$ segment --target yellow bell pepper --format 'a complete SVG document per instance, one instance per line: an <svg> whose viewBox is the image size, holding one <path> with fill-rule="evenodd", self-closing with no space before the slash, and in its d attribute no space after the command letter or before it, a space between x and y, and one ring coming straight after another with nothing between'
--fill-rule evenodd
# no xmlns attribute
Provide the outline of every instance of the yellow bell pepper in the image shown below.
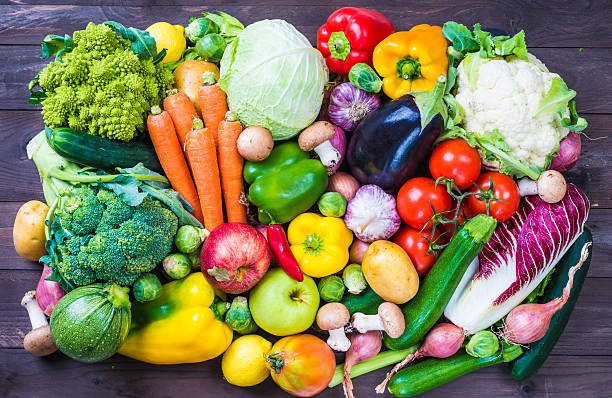
<svg viewBox="0 0 612 398"><path fill-rule="evenodd" d="M349 258L349 248L353 240L353 234L345 225L341 218L325 217L312 213L303 213L295 218L289 225L287 234L290 248L298 263L303 273L312 277L322 277L337 273L347 265Z"/></svg>
<svg viewBox="0 0 612 398"><path fill-rule="evenodd" d="M393 33L382 41L375 47L373 55L373 65L378 74L383 78L383 92L393 100L412 91L430 91L440 75L446 76L449 66L447 53L448 41L442 36L442 27L423 24L414 26L411 30Z"/></svg>
<svg viewBox="0 0 612 398"><path fill-rule="evenodd" d="M214 289L200 271L180 280L174 281L163 285L163 294L157 299L149 302L132 304L132 320L129 334L125 342L118 351L122 355L145 362L156 364L174 364L202 362L223 354L232 341L233 331L224 323L216 319L210 307L215 297Z"/></svg>

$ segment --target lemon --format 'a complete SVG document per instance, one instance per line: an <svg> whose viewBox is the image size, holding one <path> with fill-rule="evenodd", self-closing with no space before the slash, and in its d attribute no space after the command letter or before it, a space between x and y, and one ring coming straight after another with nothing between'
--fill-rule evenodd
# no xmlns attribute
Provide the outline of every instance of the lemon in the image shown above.
<svg viewBox="0 0 612 398"><path fill-rule="evenodd" d="M163 48L167 48L167 54L161 62L165 63L178 61L181 58L182 54L186 47L186 40L184 36L184 27L180 25L172 25L166 22L157 22L150 26L146 29L156 41L157 51L160 52Z"/></svg>
<svg viewBox="0 0 612 398"><path fill-rule="evenodd" d="M263 382L270 374L270 370L268 369L264 358L271 348L272 344L261 336L252 334L243 336L234 341L225 352L222 359L222 371L225 378L229 383L237 386L244 387L252 386Z"/></svg>

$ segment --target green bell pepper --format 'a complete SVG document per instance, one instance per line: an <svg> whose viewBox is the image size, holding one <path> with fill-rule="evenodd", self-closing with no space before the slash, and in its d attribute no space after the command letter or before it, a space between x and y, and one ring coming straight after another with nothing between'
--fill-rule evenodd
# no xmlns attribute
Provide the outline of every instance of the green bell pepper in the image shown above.
<svg viewBox="0 0 612 398"><path fill-rule="evenodd" d="M259 221L264 224L285 224L314 205L327 188L328 178L326 169L319 160L309 158L309 154L301 150L297 142L285 142L275 147L267 158L260 162L246 162L243 171L244 179L250 185L248 197L249 201L259 208Z"/></svg>

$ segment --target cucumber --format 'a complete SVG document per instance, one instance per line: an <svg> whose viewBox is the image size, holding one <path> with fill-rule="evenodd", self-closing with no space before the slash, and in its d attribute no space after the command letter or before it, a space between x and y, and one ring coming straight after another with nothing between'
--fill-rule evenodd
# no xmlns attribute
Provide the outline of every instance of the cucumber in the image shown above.
<svg viewBox="0 0 612 398"><path fill-rule="evenodd" d="M434 325L442 315L445 308L471 262L474 260L485 244L490 238L497 224L492 217L482 214L468 221L461 230L456 233L438 259L432 269L427 275L416 296L402 307L406 326L404 333L399 338L393 339L384 334L384 342L386 347L393 350L405 349L419 342Z"/></svg>
<svg viewBox="0 0 612 398"><path fill-rule="evenodd" d="M123 142L115 141L68 128L51 129L45 125L45 133L49 144L56 153L69 160L79 164L113 172L117 167L130 168L141 162L149 169L160 173L164 173L152 145L141 142Z"/></svg>
<svg viewBox="0 0 612 398"><path fill-rule="evenodd" d="M504 345L496 354L482 358L473 357L462 351L448 358L443 359L431 358L410 366L401 370L391 378L388 387L389 391L394 395L398 397L411 397L423 393L478 369L513 360L522 354L522 347L515 345Z"/></svg>
<svg viewBox="0 0 612 398"><path fill-rule="evenodd" d="M379 296L369 287L364 290L364 291L357 295L351 294L346 294L341 303L345 305L351 315L357 312L363 313L367 315L372 315L377 314L379 305L386 301Z"/></svg>
<svg viewBox="0 0 612 398"><path fill-rule="evenodd" d="M592 247L590 247L587 259L575 274L572 289L567 303L552 317L548 331L543 338L531 344L524 354L511 364L511 376L518 380L524 380L534 375L543 364L563 332L576 303L581 289L589 269ZM592 241L592 233L586 226L583 232L568 251L556 265L555 270L543 294L538 301L544 303L561 296L568 279L568 270L579 262L584 244Z"/></svg>

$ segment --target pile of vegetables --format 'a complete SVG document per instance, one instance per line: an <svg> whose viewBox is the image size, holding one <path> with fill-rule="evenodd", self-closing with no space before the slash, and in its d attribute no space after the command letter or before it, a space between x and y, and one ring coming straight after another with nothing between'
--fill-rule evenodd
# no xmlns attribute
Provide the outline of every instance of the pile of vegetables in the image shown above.
<svg viewBox="0 0 612 398"><path fill-rule="evenodd" d="M186 27L159 21L143 31L109 21L64 36L48 35L42 43L43 58L56 56L30 83L31 102L41 104L45 128L28 143L27 152L39 171L46 203L30 200L17 213L13 233L15 249L23 258L44 263L36 291L27 292L22 301L33 323L23 347L37 357L58 351L80 362L100 362L116 353L152 364L199 363L222 355L221 366L225 381L244 388L271 379L293 396L309 397L342 383L346 398L362 393L350 379L393 364L372 391L412 397L480 368L510 361L512 377L523 380L537 372L564 329L588 271L592 237L585 225L590 206L587 196L560 174L574 167L580 155L580 133L588 124L576 114L575 92L527 50L524 31L512 36L494 36L477 24L471 29L450 20L442 26L419 25L397 33L392 22L376 11L347 6L332 13L317 33L316 49L294 26L283 20L263 20L246 26L223 11L191 19ZM337 365L334 351L344 353L345 362Z"/></svg>

